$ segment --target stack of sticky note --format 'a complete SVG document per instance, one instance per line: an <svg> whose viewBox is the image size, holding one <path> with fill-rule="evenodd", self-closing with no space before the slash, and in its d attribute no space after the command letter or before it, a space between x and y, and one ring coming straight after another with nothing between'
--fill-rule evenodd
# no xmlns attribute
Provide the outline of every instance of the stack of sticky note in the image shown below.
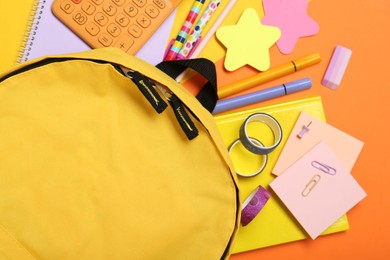
<svg viewBox="0 0 390 260"><path fill-rule="evenodd" d="M276 43L282 54L290 54L293 50L299 38L315 35L319 32L319 25L307 14L308 4L308 0L263 0L264 17L260 17L263 10L257 10L253 8L247 8L242 14L236 25L223 26L217 30L216 35L218 39L227 49L225 61L224 65L227 70L233 71L245 65L249 65L260 71L267 71L270 67L270 60L269 49Z"/></svg>
<svg viewBox="0 0 390 260"><path fill-rule="evenodd" d="M367 195L350 173L353 166L363 146L362 142L347 134L307 114L302 111L272 172L279 177L269 184L273 190L313 240Z"/></svg>

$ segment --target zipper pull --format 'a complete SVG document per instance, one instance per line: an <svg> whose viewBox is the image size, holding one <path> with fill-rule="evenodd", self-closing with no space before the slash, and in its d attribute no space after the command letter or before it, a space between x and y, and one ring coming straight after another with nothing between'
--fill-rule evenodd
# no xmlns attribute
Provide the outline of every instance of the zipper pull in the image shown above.
<svg viewBox="0 0 390 260"><path fill-rule="evenodd" d="M184 107L179 99L176 95L172 94L172 95L169 99L169 101L171 105L175 115L183 131L186 135L189 140L191 140L198 136L198 130L186 111Z"/></svg>
<svg viewBox="0 0 390 260"><path fill-rule="evenodd" d="M163 97L170 103L176 118L181 128L189 140L191 140L198 136L198 130L186 111L180 100L173 92L157 83L155 83L156 88L159 89Z"/></svg>
<svg viewBox="0 0 390 260"><path fill-rule="evenodd" d="M149 102L158 113L162 113L167 107L168 106L166 102L162 99L156 90L154 84L140 73L136 71L128 71L126 74L137 86L142 93Z"/></svg>

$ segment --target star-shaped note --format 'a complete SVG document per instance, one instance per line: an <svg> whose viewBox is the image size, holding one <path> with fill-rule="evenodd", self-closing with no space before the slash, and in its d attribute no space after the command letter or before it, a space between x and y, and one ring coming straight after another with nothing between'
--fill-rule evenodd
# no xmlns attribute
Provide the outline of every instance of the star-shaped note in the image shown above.
<svg viewBox="0 0 390 260"><path fill-rule="evenodd" d="M279 28L272 26L267 26L262 24L256 10L252 8L249 8L244 11L236 25L224 26L218 29L216 35L218 39L227 49L224 65L227 70L233 71L245 65L249 65L261 71L269 70L270 62L269 48L281 37L281 32Z"/></svg>
<svg viewBox="0 0 390 260"><path fill-rule="evenodd" d="M315 35L319 32L319 25L311 18L307 15L308 0L263 0L263 6L265 15L261 22L266 25L275 26L281 29L282 33L281 37L276 43L281 53L288 54L292 52L299 38Z"/></svg>

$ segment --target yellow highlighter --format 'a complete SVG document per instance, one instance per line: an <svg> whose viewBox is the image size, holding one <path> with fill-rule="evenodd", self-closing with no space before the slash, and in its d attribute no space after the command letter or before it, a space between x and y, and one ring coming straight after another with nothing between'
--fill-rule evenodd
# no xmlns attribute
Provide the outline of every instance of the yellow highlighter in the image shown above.
<svg viewBox="0 0 390 260"><path fill-rule="evenodd" d="M237 93L259 85L263 83L268 82L272 80L295 72L300 70L306 67L319 63L321 60L319 53L314 53L309 55L293 60L287 63L260 73L254 76L223 86L218 90L218 95L219 99L222 99Z"/></svg>

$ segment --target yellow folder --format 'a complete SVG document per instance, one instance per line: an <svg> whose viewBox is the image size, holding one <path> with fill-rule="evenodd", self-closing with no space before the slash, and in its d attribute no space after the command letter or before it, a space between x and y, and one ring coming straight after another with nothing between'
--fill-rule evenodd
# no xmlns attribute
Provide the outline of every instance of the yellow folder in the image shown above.
<svg viewBox="0 0 390 260"><path fill-rule="evenodd" d="M321 97L317 96L268 106L239 111L215 116L217 124L227 148L239 137L239 131L240 127L246 118L251 114L261 112L269 114L275 118L281 125L283 132L283 137L279 146L272 152L268 156L268 162L266 167L263 172L256 176L251 178L245 178L239 177L239 185L241 192L242 202L259 184L271 192L272 196L265 206L254 220L245 227L240 227L237 238L232 252L237 253L270 246L304 239L309 237L288 210L272 191L268 184L276 177L271 172L301 112L303 111L325 122L325 117ZM232 157L233 163L236 168L243 172L252 172L254 158ZM349 228L347 216L345 214L322 234L327 234L346 230ZM272 132L268 133L265 132L264 136L254 136L267 145L271 145L273 141ZM248 132L251 130L248 124Z"/></svg>

